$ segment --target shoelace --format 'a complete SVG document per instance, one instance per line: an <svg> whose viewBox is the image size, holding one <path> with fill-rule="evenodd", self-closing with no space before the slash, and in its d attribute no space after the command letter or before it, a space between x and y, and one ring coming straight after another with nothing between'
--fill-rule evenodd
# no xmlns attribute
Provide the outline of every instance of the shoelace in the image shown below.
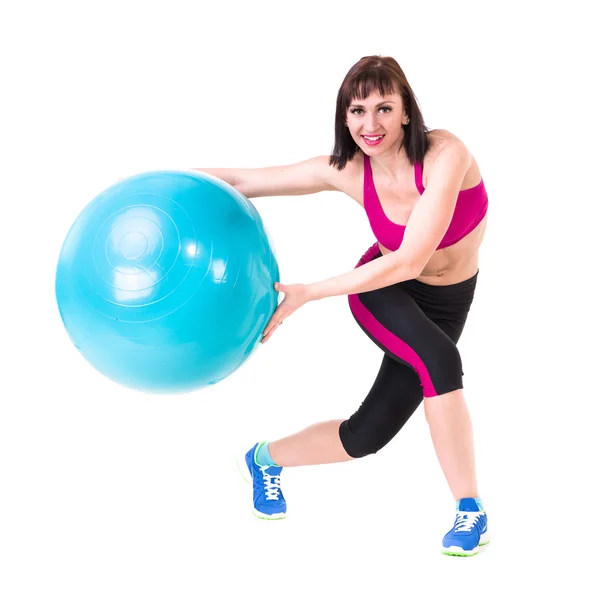
<svg viewBox="0 0 600 600"><path fill-rule="evenodd" d="M263 474L264 484L264 488L266 492L266 500L277 500L280 488L280 475L271 475L267 473L268 466L261 466L260 469Z"/></svg>
<svg viewBox="0 0 600 600"><path fill-rule="evenodd" d="M459 532L463 531L470 532L478 521L480 517L483 513L479 512L471 511L457 511L457 514L454 526L455 531Z"/></svg>

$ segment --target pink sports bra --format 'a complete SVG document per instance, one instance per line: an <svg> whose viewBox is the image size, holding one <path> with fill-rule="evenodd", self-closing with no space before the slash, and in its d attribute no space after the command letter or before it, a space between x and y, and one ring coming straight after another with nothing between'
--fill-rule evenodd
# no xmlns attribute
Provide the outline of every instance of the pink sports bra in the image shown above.
<svg viewBox="0 0 600 600"><path fill-rule="evenodd" d="M483 180L476 186L459 192L455 209L451 222L437 249L445 248L456 243L472 231L482 220L487 212L488 198ZM364 206L373 232L380 243L386 248L393 251L398 249L403 241L405 226L396 224L387 218L380 203L374 184L369 156L364 155ZM415 184L421 195L425 190L422 183L422 167L421 163L415 163L414 168Z"/></svg>

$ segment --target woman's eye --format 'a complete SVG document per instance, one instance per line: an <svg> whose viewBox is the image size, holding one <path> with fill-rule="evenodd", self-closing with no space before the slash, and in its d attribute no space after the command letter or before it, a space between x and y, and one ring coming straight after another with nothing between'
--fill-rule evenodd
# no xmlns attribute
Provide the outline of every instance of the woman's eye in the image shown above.
<svg viewBox="0 0 600 600"><path fill-rule="evenodd" d="M363 111L363 109L356 108L349 111L354 115L356 115ZM380 108L380 110L388 111L384 114L386 114L392 110L392 108L390 107L385 106Z"/></svg>

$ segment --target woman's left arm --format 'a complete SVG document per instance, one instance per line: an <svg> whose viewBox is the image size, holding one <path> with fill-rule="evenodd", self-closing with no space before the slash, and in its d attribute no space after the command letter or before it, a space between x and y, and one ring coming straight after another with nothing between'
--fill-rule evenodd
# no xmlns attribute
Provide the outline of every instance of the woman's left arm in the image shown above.
<svg viewBox="0 0 600 600"><path fill-rule="evenodd" d="M306 285L302 284L284 285L276 281L275 289L284 293L285 297L273 314L263 334L262 344L268 341L279 325L299 308L308 302L332 296L345 295L367 292L418 277L443 238L450 224L462 182L470 164L470 154L460 140L453 140L441 149L428 175L428 185L412 212L406 227L402 243L399 249L369 262L347 273L319 282Z"/></svg>
<svg viewBox="0 0 600 600"><path fill-rule="evenodd" d="M408 221L400 248L357 268L350 272L323 281L306 285L308 300L316 300L331 296L355 294L374 290L418 277L443 238L450 224L462 182L471 162L471 156L465 145L459 140L451 140L441 149L428 173L428 186L413 209Z"/></svg>

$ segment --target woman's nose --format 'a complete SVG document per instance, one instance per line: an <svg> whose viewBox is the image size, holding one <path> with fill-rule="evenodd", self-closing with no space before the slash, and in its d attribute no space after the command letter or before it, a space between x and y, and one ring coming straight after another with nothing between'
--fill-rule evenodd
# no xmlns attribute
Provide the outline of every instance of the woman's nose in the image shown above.
<svg viewBox="0 0 600 600"><path fill-rule="evenodd" d="M378 120L377 115L372 114L368 114L365 120L365 128L368 132L375 133L377 132L378 122Z"/></svg>

